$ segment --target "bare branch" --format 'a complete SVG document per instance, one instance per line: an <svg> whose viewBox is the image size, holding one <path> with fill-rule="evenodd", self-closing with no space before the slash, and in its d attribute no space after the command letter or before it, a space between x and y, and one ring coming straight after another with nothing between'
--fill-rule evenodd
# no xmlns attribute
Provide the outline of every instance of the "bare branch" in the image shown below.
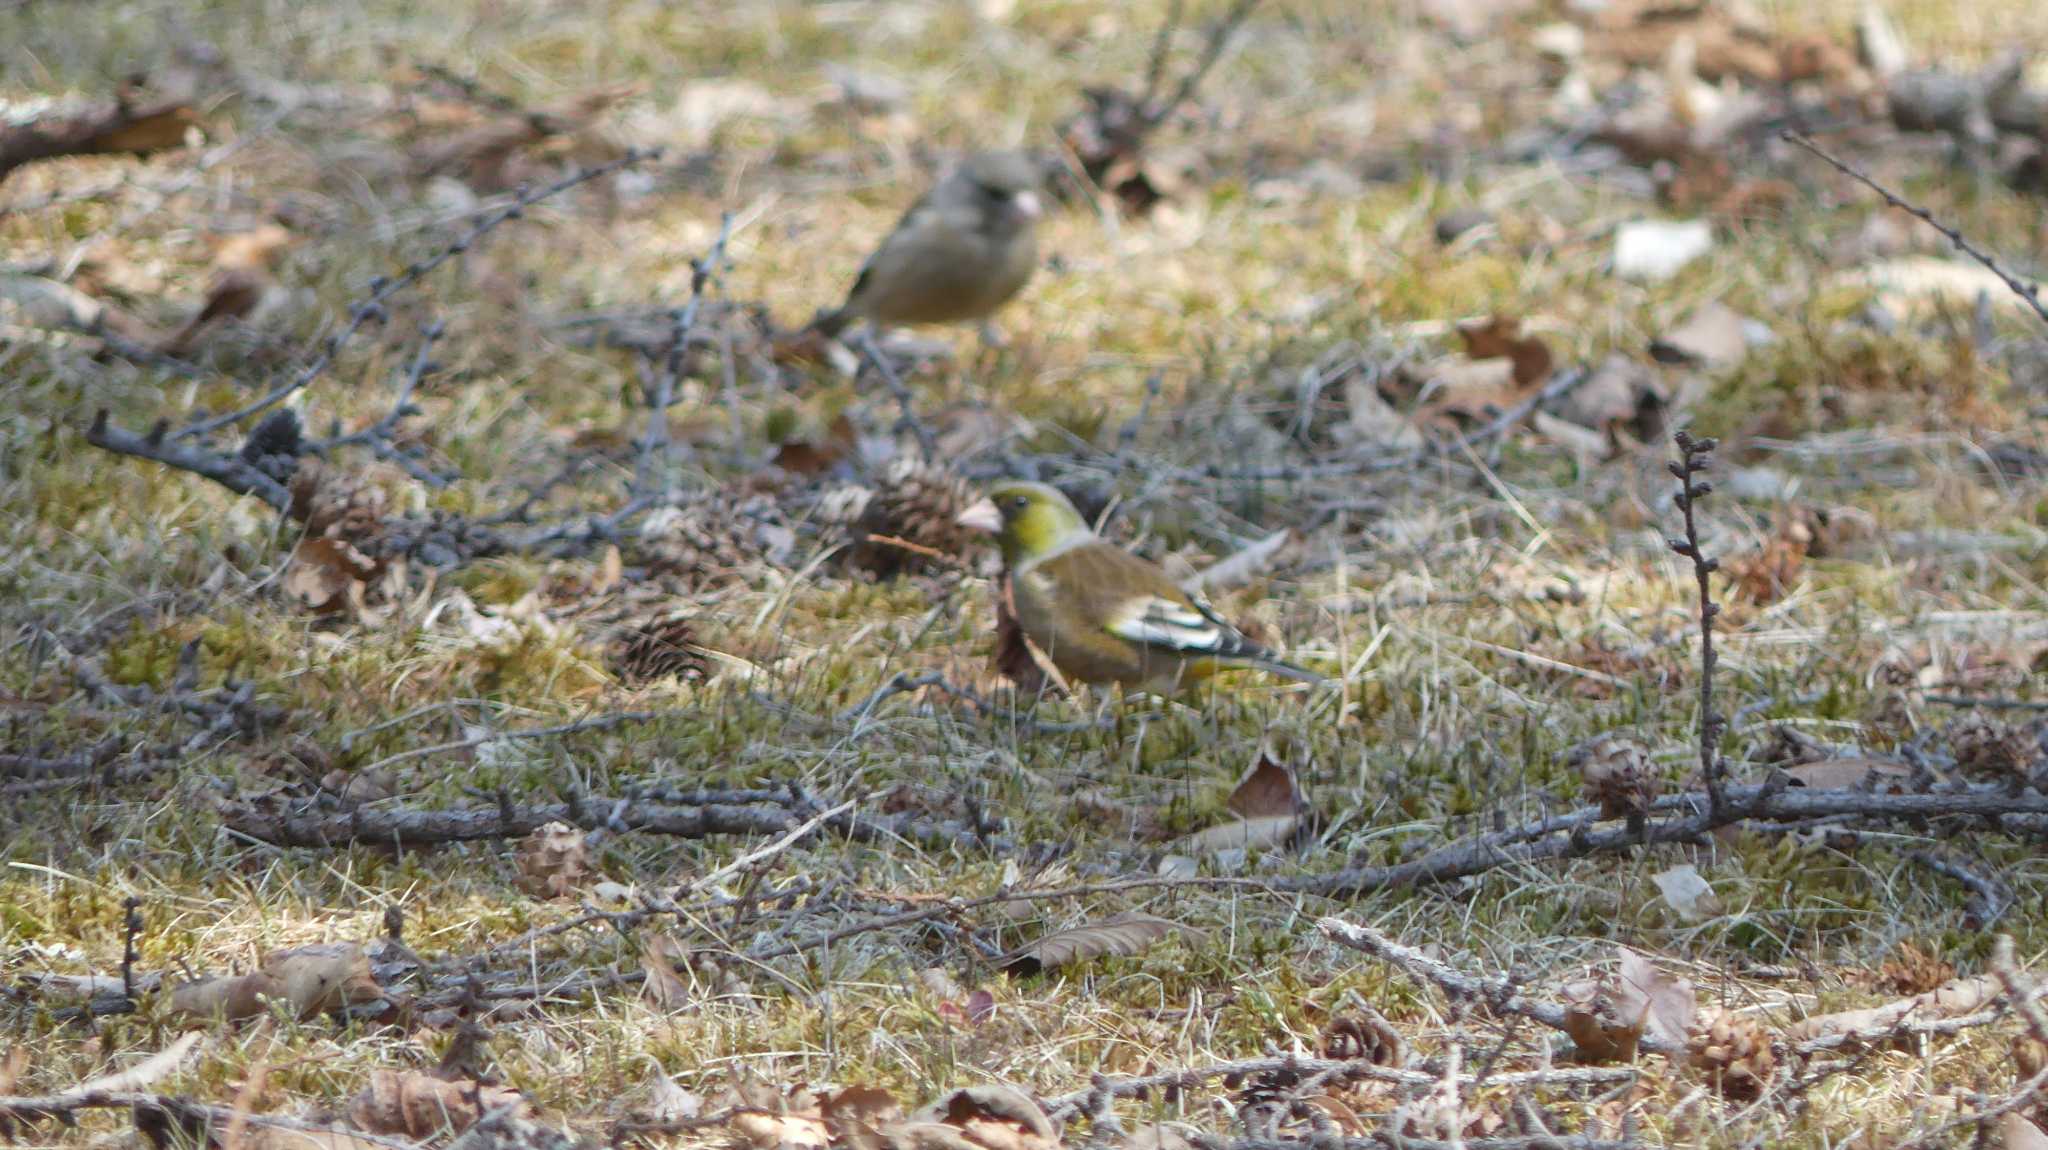
<svg viewBox="0 0 2048 1150"><path fill-rule="evenodd" d="M1891 206L1916 217L1942 233L1955 248L1980 263L2006 284L2010 290L2027 304L2044 323L2048 323L2048 308L2041 300L2039 286L2023 280L2006 270L1995 258L1976 247L1957 229L1941 222L1929 211L1904 199L1861 170L1825 150L1810 138L1795 131L1787 130L1780 133L1781 137L1814 155L1838 171L1877 193Z"/></svg>
<svg viewBox="0 0 2048 1150"><path fill-rule="evenodd" d="M260 413L313 382L330 366L342 348L367 322L385 317L385 304L457 256L465 253L502 224L522 217L531 207L588 182L660 157L660 149L628 149L619 159L585 170L575 171L543 187L518 193L508 205L485 214L457 239L428 257L411 263L397 277L375 277L369 284L369 294L351 305L347 324L324 341L319 352L299 372L255 401L224 414L197 419L178 429L171 437L174 442L206 434Z"/></svg>
<svg viewBox="0 0 2048 1150"><path fill-rule="evenodd" d="M210 479L238 494L254 495L280 512L288 511L292 499L285 486L240 456L181 446L165 438L165 425L161 422L146 435L139 435L110 425L107 410L99 409L86 433L86 439L91 445L120 454L154 461Z"/></svg>

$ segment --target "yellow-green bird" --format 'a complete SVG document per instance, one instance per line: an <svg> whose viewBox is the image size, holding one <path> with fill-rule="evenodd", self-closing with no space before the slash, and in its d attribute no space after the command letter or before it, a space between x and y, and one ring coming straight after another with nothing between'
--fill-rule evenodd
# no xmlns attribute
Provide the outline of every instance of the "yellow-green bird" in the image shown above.
<svg viewBox="0 0 2048 1150"><path fill-rule="evenodd" d="M1017 481L1000 483L958 517L959 525L995 534L1010 573L1017 620L1025 634L1069 680L1095 684L1111 683L1169 696L1229 666L1249 666L1305 682L1324 682L1324 676L1291 664L1247 638L1200 597L1182 588L1159 566L1098 537L1064 495L1046 484Z"/></svg>

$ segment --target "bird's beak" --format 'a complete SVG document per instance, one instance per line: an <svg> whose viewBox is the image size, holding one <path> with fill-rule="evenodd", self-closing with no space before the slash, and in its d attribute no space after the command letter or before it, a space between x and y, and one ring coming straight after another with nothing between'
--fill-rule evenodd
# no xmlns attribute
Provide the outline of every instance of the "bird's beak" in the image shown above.
<svg viewBox="0 0 2048 1150"><path fill-rule="evenodd" d="M988 498L984 498L960 513L955 522L958 526L982 533L993 534L1001 530L1001 517L994 502Z"/></svg>
<svg viewBox="0 0 2048 1150"><path fill-rule="evenodd" d="M1013 198L1013 202L1016 212L1026 220L1035 220L1043 214L1043 205L1036 193L1028 191L1024 191L1016 194Z"/></svg>

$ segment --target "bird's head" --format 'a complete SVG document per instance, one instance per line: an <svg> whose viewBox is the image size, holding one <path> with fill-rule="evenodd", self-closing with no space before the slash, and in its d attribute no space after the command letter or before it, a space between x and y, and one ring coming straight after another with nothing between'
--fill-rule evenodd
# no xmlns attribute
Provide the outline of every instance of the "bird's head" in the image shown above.
<svg viewBox="0 0 2048 1150"><path fill-rule="evenodd" d="M1020 152L988 152L972 155L962 163L955 180L964 196L970 197L989 227L1000 232L1015 232L1031 226L1043 213L1039 169L1029 156Z"/></svg>
<svg viewBox="0 0 2048 1150"><path fill-rule="evenodd" d="M1062 493L1047 484L1009 480L991 487L986 497L962 512L956 521L959 525L995 535L1007 565L1013 567L1055 552L1076 539L1092 536L1090 526Z"/></svg>

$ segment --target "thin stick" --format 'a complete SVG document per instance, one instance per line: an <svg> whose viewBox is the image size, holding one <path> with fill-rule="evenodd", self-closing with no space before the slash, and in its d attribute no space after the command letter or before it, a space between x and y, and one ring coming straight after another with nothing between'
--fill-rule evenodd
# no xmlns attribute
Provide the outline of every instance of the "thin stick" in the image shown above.
<svg viewBox="0 0 2048 1150"><path fill-rule="evenodd" d="M647 426L639 444L639 457L632 491L643 496L653 493L656 466L669 443L668 408L672 405L675 386L680 382L686 363L687 345L692 335L707 286L723 264L733 225L733 213L721 213L721 228L713 244L703 257L693 262L689 298L684 304L671 310L671 340L662 368L656 375Z"/></svg>
<svg viewBox="0 0 2048 1150"><path fill-rule="evenodd" d="M873 364L899 405L900 411L899 427L908 426L918 442L922 458L927 464L937 459L938 450L935 436L916 414L912 394L885 353L881 350L870 331L863 330L860 337L861 346L869 362Z"/></svg>
<svg viewBox="0 0 2048 1150"><path fill-rule="evenodd" d="M729 876L751 868L783 852L828 822L857 805L858 800L847 800L832 808L820 813L764 847L748 853L688 884L685 892L693 893L709 889Z"/></svg>
<svg viewBox="0 0 2048 1150"><path fill-rule="evenodd" d="M418 414L420 410L410 402L418 386L437 366L431 358L432 349L445 332L445 325L437 320L422 325L420 342L407 369L401 377L390 410L372 425L361 430L304 445L307 452L324 456L338 447L367 443L378 458L397 464L410 475L431 487L446 487L452 478L431 470L410 453L399 449L393 440L401 421L407 416Z"/></svg>
<svg viewBox="0 0 2048 1150"><path fill-rule="evenodd" d="M1902 198L1861 170L1829 153L1808 137L1796 131L1786 130L1780 132L1782 138L1800 147L1881 196L1890 206L1914 216L1939 231L1960 251L1974 259L2003 281L2013 293L2025 301L2044 323L2048 323L2048 308L2041 300L2039 286L2022 280L2002 267L1995 258L1974 246L1959 230L1943 223L1929 211Z"/></svg>
<svg viewBox="0 0 2048 1150"><path fill-rule="evenodd" d="M1167 11L1155 37L1148 65L1144 91L1139 103L1141 107L1149 107L1157 95L1164 78L1164 71L1173 33L1178 30L1183 17L1184 0L1169 0Z"/></svg>
<svg viewBox="0 0 2048 1150"><path fill-rule="evenodd" d="M123 996L131 1005L136 999L135 966L139 958L137 940L143 928L143 921L140 911L141 899L131 894L124 901L124 952L121 969Z"/></svg>
<svg viewBox="0 0 2048 1150"><path fill-rule="evenodd" d="M1144 109L1145 127L1149 130L1163 122L1190 99L1219 60L1230 38L1258 6L1260 0L1237 0L1219 24L1211 29L1202 54L1195 68L1185 76L1170 99Z"/></svg>

